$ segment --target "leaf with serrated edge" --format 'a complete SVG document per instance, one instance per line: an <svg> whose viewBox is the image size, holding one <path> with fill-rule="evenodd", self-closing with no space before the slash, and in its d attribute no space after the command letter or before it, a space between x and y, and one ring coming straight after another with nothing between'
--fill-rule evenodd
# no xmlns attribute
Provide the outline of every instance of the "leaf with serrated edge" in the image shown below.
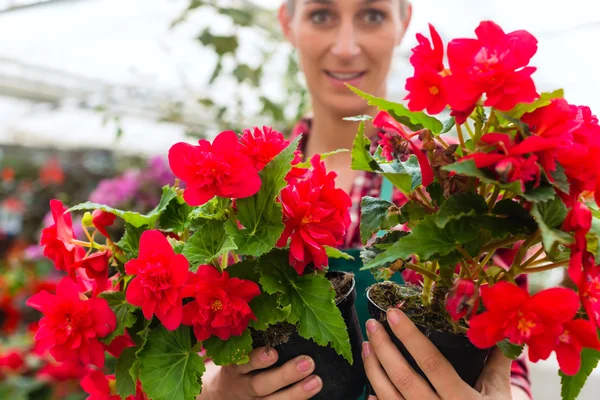
<svg viewBox="0 0 600 400"><path fill-rule="evenodd" d="M263 293L259 296L254 298L249 304L257 319L250 321L250 326L255 329L260 330L266 330L269 326L286 320L291 312L291 304L284 307L280 307L280 295L272 295L267 293Z"/></svg>
<svg viewBox="0 0 600 400"><path fill-rule="evenodd" d="M353 143L351 158L351 166L352 170L357 170L361 171L374 172L382 170L377 162L370 153L371 142L364 133L365 124L362 121L359 125L358 131Z"/></svg>
<svg viewBox="0 0 600 400"><path fill-rule="evenodd" d="M282 297L281 306L291 304L291 312L288 318L288 323L297 324L299 334L304 338L311 339L321 346L331 345L337 353L341 355L352 364L353 362L351 346L345 322L335 302L335 293L329 280L323 276L314 274L299 276L289 264L287 251L275 251L260 259L261 285L266 292L273 294L279 292Z"/></svg>
<svg viewBox="0 0 600 400"><path fill-rule="evenodd" d="M362 243L365 244L372 236L375 233L382 229L387 229L392 226L382 226L390 214L390 212L394 212L396 216L397 224L404 222L404 218L400 214L400 210L392 203L382 199L366 196L362 198L361 203L360 233Z"/></svg>
<svg viewBox="0 0 600 400"><path fill-rule="evenodd" d="M104 292L98 296L107 300L109 306L116 315L117 323L116 329L109 335L101 340L108 344L115 338L124 334L124 329L133 327L136 321L136 317L133 313L137 308L126 301L124 292Z"/></svg>
<svg viewBox="0 0 600 400"><path fill-rule="evenodd" d="M211 264L218 260L218 258L237 248L233 240L225 230L224 225L221 221L215 220L206 220L198 228L186 243L183 249L183 254L188 260L190 264L190 271L195 272L201 264Z"/></svg>
<svg viewBox="0 0 600 400"><path fill-rule="evenodd" d="M470 217L487 212L487 205L485 200L480 194L469 192L455 194L445 201L439 209L436 216L436 223L438 227L443 228L451 221L460 219L466 217Z"/></svg>
<svg viewBox="0 0 600 400"><path fill-rule="evenodd" d="M577 374L573 376L568 376L561 372L558 373L561 377L561 384L562 388L561 393L562 400L576 400L589 376L597 366L600 360L600 352L594 349L584 348L581 353L581 367Z"/></svg>
<svg viewBox="0 0 600 400"><path fill-rule="evenodd" d="M141 366L140 379L145 392L154 400L194 400L201 390L200 380L205 370L204 360L192 349L190 330L188 326L182 325L174 331L169 331L161 325L153 329L148 337L147 342L139 356Z"/></svg>
<svg viewBox="0 0 600 400"><path fill-rule="evenodd" d="M516 360L520 356L524 349L524 345L517 345L512 343L506 339L496 344L502 351L506 357L512 360Z"/></svg>
<svg viewBox="0 0 600 400"><path fill-rule="evenodd" d="M134 363L137 359L136 352L139 348L133 347L125 348L117 360L115 369L116 387L117 393L123 398L125 398L136 393L136 383L129 372Z"/></svg>
<svg viewBox="0 0 600 400"><path fill-rule="evenodd" d="M211 358L215 364L222 366L237 364L239 365L247 363L249 360L248 354L252 351L252 338L249 330L247 328L241 336L230 336L230 338L226 340L222 340L217 337L213 336L203 342L203 345L207 353L207 357Z"/></svg>

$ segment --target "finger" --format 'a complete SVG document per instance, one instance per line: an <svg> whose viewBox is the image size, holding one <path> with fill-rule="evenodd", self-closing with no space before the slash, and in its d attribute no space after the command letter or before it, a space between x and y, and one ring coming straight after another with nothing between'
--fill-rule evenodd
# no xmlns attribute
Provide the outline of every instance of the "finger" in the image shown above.
<svg viewBox="0 0 600 400"><path fill-rule="evenodd" d="M307 356L300 356L287 362L283 365L277 368L271 370L258 373L250 380L250 389L253 395L258 397L270 395L283 388L300 381L308 376L314 371L315 365L313 360Z"/></svg>
<svg viewBox="0 0 600 400"><path fill-rule="evenodd" d="M249 355L250 360L247 364L236 366L232 366L238 374L246 374L253 371L263 369L268 367L272 365L277 361L278 357L277 351L272 348L268 349L265 347L261 347L252 351Z"/></svg>
<svg viewBox="0 0 600 400"><path fill-rule="evenodd" d="M387 319L392 330L396 336L404 345L435 388L438 393L444 393L444 397L456 398L460 398L462 394L472 390L460 377L452 366L436 347L414 324L403 312L397 309L389 309L387 313Z"/></svg>
<svg viewBox="0 0 600 400"><path fill-rule="evenodd" d="M502 351L498 348L495 348L491 353L478 380L476 387L480 390L482 394L487 393L499 392L500 393L509 393L511 385L510 380L511 365L512 361L504 355Z"/></svg>
<svg viewBox="0 0 600 400"><path fill-rule="evenodd" d="M390 339L383 326L375 320L372 319L367 322L367 332L373 353L379 361L393 384L404 397L408 399L435 399L437 397L425 380L415 372ZM377 397L383 397L380 393Z"/></svg>
<svg viewBox="0 0 600 400"><path fill-rule="evenodd" d="M302 400L309 399L317 394L322 388L323 384L321 378L315 375L311 375L300 382L285 390L276 393L266 397L265 400Z"/></svg>
<svg viewBox="0 0 600 400"><path fill-rule="evenodd" d="M362 351L363 362L365 370L369 383L377 395L383 399L395 399L404 400L404 398L390 380L373 351L369 342L363 342ZM370 396L368 400L376 400L377 396Z"/></svg>

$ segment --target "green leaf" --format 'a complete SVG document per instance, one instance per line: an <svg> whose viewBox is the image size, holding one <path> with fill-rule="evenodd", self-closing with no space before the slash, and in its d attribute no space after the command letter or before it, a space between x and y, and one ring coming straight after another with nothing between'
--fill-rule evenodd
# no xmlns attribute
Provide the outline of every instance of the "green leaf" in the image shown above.
<svg viewBox="0 0 600 400"><path fill-rule="evenodd" d="M364 268L374 268L382 266L400 259L404 260L414 254L418 255L424 261L435 255L443 256L456 249L457 244L454 238L449 235L436 225L435 219L435 215L428 215L421 223L416 226L410 234L401 238L389 247L386 251L378 255L371 263L366 264Z"/></svg>
<svg viewBox="0 0 600 400"><path fill-rule="evenodd" d="M407 195L422 184L422 177L421 170L418 163L418 160L415 155L411 155L406 162L395 160L392 163L380 164L380 168L384 176L394 184L394 186Z"/></svg>
<svg viewBox="0 0 600 400"><path fill-rule="evenodd" d="M400 209L392 203L382 199L366 196L361 199L360 233L362 243L365 244L372 236L376 232L390 228L401 223L406 222L400 212Z"/></svg>
<svg viewBox="0 0 600 400"><path fill-rule="evenodd" d="M350 150L344 149L340 149L325 153L324 153L320 155L321 160L323 160L333 155L341 153L347 152ZM310 168L312 165L310 160L307 160L307 161L299 163L294 166L297 168Z"/></svg>
<svg viewBox="0 0 600 400"><path fill-rule="evenodd" d="M189 220L204 219L223 219L228 209L231 205L231 199L227 198L218 197L214 197L202 206L196 207L192 211L189 216Z"/></svg>
<svg viewBox="0 0 600 400"><path fill-rule="evenodd" d="M540 186L532 190L529 190L521 195L525 199L532 202L545 202L552 199L556 197L555 189L551 186Z"/></svg>
<svg viewBox="0 0 600 400"><path fill-rule="evenodd" d="M137 359L136 354L138 347L130 347L125 349L124 349L121 355L117 360L115 369L116 387L117 393L123 398L125 398L136 393L136 383L130 374L130 370Z"/></svg>
<svg viewBox="0 0 600 400"><path fill-rule="evenodd" d="M430 213L424 206L421 202L414 200L409 200L401 209L402 214L407 221L408 221L408 225L411 229L415 227L424 217Z"/></svg>
<svg viewBox="0 0 600 400"><path fill-rule="evenodd" d="M524 349L524 345L517 345L512 343L507 339L504 340L499 342L498 341L497 345L503 352L506 357L512 360L516 360L520 356Z"/></svg>
<svg viewBox="0 0 600 400"><path fill-rule="evenodd" d="M225 232L224 222L217 220L206 220L199 226L194 234L189 239L186 243L183 249L183 254L188 260L190 264L190 271L195 272L201 264L213 264L220 257L231 251L238 249L232 238Z"/></svg>
<svg viewBox="0 0 600 400"><path fill-rule="evenodd" d="M577 374L573 376L568 376L561 372L558 373L561 377L561 384L562 388L561 393L562 400L576 400L587 379L592 372L597 366L600 360L600 352L594 349L584 348L581 354L581 367Z"/></svg>
<svg viewBox="0 0 600 400"><path fill-rule="evenodd" d="M177 232L181 232L188 228L190 223L187 218L192 211L194 209L186 203L180 195L176 199L169 204L164 212L160 215L159 224L160 228L165 231Z"/></svg>
<svg viewBox="0 0 600 400"><path fill-rule="evenodd" d="M439 133L442 134L449 132L455 125L456 124L455 117L451 117L445 121L444 121L443 126L443 130Z"/></svg>
<svg viewBox="0 0 600 400"><path fill-rule="evenodd" d="M124 329L133 327L137 319L134 313L136 307L128 303L125 298L125 292L104 292L99 295L99 297L105 299L108 303L109 307L112 309L116 316L117 322L116 329L108 336L101 340L107 344L108 344L116 337L124 334Z"/></svg>
<svg viewBox="0 0 600 400"><path fill-rule="evenodd" d="M381 110L387 111L398 121L412 130L417 131L425 128L430 130L433 134L437 134L441 133L444 127L440 121L422 112L413 112L409 110L401 104L392 102L384 99L373 96L349 85L347 85L351 90L364 99L367 100L369 105L375 106Z"/></svg>
<svg viewBox="0 0 600 400"><path fill-rule="evenodd" d="M491 233L494 238L503 238L511 234L531 234L535 232L538 227L530 212L524 209L519 203L509 199L505 199L498 202L492 210L492 215L480 216L474 220L474 225L486 230Z"/></svg>
<svg viewBox="0 0 600 400"><path fill-rule="evenodd" d="M203 45L208 46L212 46L217 54L220 56L230 53L233 54L237 49L239 44L237 36L234 35L230 36L215 36L210 33L207 27L197 38Z"/></svg>
<svg viewBox="0 0 600 400"><path fill-rule="evenodd" d="M351 169L370 172L376 172L381 170L377 162L370 153L371 143L369 139L364 133L364 122L360 122L357 134L353 142L353 146L351 158Z"/></svg>
<svg viewBox="0 0 600 400"><path fill-rule="evenodd" d="M570 186L567 177L565 173L564 167L558 163L556 163L556 170L552 173L552 177L554 181L553 185L561 191L566 194L570 194Z"/></svg>
<svg viewBox="0 0 600 400"><path fill-rule="evenodd" d="M444 196L443 195L443 189L439 183L437 182L433 182L433 183L429 185L426 189L435 205L438 206L438 207L442 205L445 200Z"/></svg>
<svg viewBox="0 0 600 400"><path fill-rule="evenodd" d="M238 249L238 254L249 255L257 257L271 250L282 234L284 226L282 220L283 216L281 204L275 201L281 191L286 185L285 177L292 167L291 163L294 157L294 153L297 148L300 137L298 137L270 162L265 167L260 173L262 185L258 193L250 197L237 200L238 218L244 229L239 230L235 223L228 221L226 227L228 233L233 237Z"/></svg>
<svg viewBox="0 0 600 400"><path fill-rule="evenodd" d="M436 217L436 223L439 228L443 228L451 221L460 219L466 217L473 217L476 215L485 213L488 209L485 199L480 194L469 192L459 193L447 199L438 210Z"/></svg>
<svg viewBox="0 0 600 400"><path fill-rule="evenodd" d="M351 346L345 322L335 302L336 295L329 280L322 275L311 274L299 276L289 264L287 251L275 251L260 260L261 275L260 282L264 290L271 294L279 292L282 297L281 305L291 304L291 312L288 318L288 323L297 324L299 334L304 338L311 339L321 346L331 345L336 351L352 364L353 362Z"/></svg>
<svg viewBox="0 0 600 400"><path fill-rule="evenodd" d="M140 239L142 234L146 229L145 227L136 227L130 224L126 223L125 228L125 233L121 239L116 244L119 248L123 250L127 258L130 259L137 258L138 256Z"/></svg>
<svg viewBox="0 0 600 400"><path fill-rule="evenodd" d="M558 196L556 199L543 203L534 203L530 214L535 218L541 232L543 244L546 252L550 253L556 244L568 245L568 244L572 243L572 238L569 234L551 227L556 226L564 221L566 214L566 208Z"/></svg>
<svg viewBox="0 0 600 400"><path fill-rule="evenodd" d="M291 312L291 305L289 304L283 308L280 304L280 295L276 295L265 293L263 293L259 296L254 298L249 304L257 319L256 321L252 320L250 322L250 327L259 330L266 330L269 326L286 320Z"/></svg>
<svg viewBox="0 0 600 400"><path fill-rule="evenodd" d="M232 18L234 24L239 26L243 26L245 27L250 26L254 23L255 15L254 13L248 10L237 8L221 7L216 8L220 14L226 15Z"/></svg>
<svg viewBox="0 0 600 400"><path fill-rule="evenodd" d="M222 366L234 364L238 364L239 365L247 363L249 359L248 355L253 349L252 345L253 341L249 329L246 329L241 336L232 336L227 340L222 340L215 336L213 336L203 342L203 345L206 350L208 356L218 365Z"/></svg>
<svg viewBox="0 0 600 400"><path fill-rule="evenodd" d="M233 74L237 79L238 83L241 83L247 80L255 87L258 87L260 84L260 79L262 75L262 70L260 67L256 69L252 68L245 64L240 64L235 67Z"/></svg>
<svg viewBox="0 0 600 400"><path fill-rule="evenodd" d="M401 238L408 235L410 233L403 231L390 231L384 235L375 239L375 241L369 246L363 248L360 253L361 261L362 259L364 265L366 265L373 261L377 256L385 251L389 246L397 241ZM383 270L388 268L395 260L383 264L377 268L371 270L374 276L381 274L388 275ZM364 267L360 270L371 269L368 267Z"/></svg>
<svg viewBox="0 0 600 400"><path fill-rule="evenodd" d="M502 183L494 179L489 177L482 171L477 168L473 159L467 159L469 160L454 163L442 167L442 170L455 172L460 175L476 177L480 179L483 183L494 184L500 188L510 191L516 194L522 194L521 185L520 181L516 181L508 183Z"/></svg>
<svg viewBox="0 0 600 400"><path fill-rule="evenodd" d="M328 258L339 258L351 261L354 261L354 257L351 256L347 253L343 252L336 248L329 246L324 246Z"/></svg>
<svg viewBox="0 0 600 400"><path fill-rule="evenodd" d="M177 193L174 188L165 185L159 204L154 209L147 214L144 215L136 212L119 210L106 205L90 202L82 203L70 208L67 212L80 211L92 211L98 209L111 213L121 218L126 222L137 228L144 226L148 226L152 227L166 209L170 202L177 197Z"/></svg>
<svg viewBox="0 0 600 400"><path fill-rule="evenodd" d="M192 347L191 342L190 327L181 325L176 331L169 331L161 325L155 328L148 337L147 342L139 356L141 366L140 379L145 392L154 400L194 400L201 390L200 379L205 370L204 361Z"/></svg>
<svg viewBox="0 0 600 400"><path fill-rule="evenodd" d="M540 98L530 103L519 103L507 114L514 118L520 118L526 113L532 112L537 109L545 106L549 105L552 99L560 98L564 98L564 93L563 89L559 89L552 92L547 92L541 93Z"/></svg>

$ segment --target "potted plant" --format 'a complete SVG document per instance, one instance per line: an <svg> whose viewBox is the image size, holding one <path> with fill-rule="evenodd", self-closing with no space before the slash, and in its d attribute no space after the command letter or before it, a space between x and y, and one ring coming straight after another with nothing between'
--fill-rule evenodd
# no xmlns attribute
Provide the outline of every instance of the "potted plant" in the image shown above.
<svg viewBox="0 0 600 400"><path fill-rule="evenodd" d="M329 257L346 257L337 248L349 224L350 198L335 186L335 174L327 172L319 154L303 164L297 149L299 138L290 143L279 133L266 127L243 131L242 136L230 131L220 133L212 142L200 140L197 146L178 142L168 151L171 170L185 185L164 186L159 204L146 214L88 202L67 209L58 199L51 202L54 224L43 231L41 241L45 253L65 275L53 295L43 291L29 298L28 305L43 313L36 336L39 346L47 348L58 362L75 362L89 373L81 383L86 391L97 391L122 398L193 399L200 393L205 360L210 357L217 365L244 364L253 348L264 345L278 348L281 363L303 353L313 356L325 386L318 396L331 396L335 391L357 397L362 393L365 381L360 354L361 334L353 304L356 295L351 274L327 273ZM70 213L85 211L82 222L87 241L75 240ZM115 238L110 230L117 217L126 223L123 236ZM105 351L110 354L111 366L106 362Z"/></svg>
<svg viewBox="0 0 600 400"><path fill-rule="evenodd" d="M370 197L362 198L361 233L366 246L361 255L367 269L371 269L381 281L367 291L372 315L385 323L385 311L391 307L401 308L439 348L467 383L474 385L491 347L499 346L508 357L516 358L527 344L530 361L537 362L555 352L561 369L563 399L574 399L600 358L600 343L597 330L600 325L599 213L597 208L600 198L600 126L588 107L570 105L563 97L563 90L538 94L531 76L535 69L528 64L537 49L537 40L526 31L505 32L493 22L483 21L476 30L476 38L457 38L447 44L448 67L444 59L445 48L434 27L430 26L431 41L421 33L410 60L415 74L406 81L408 106L396 103L352 89L380 111L369 123L380 129L378 151L369 153L370 139L363 133L368 116L362 118L352 152L353 169L381 174L406 195L407 201L401 205ZM532 295L516 284L522 276L556 268L566 269L575 289L554 286ZM422 284L401 286L385 280L392 274L407 269L422 275ZM399 342L395 341L417 371L421 371ZM449 109L450 117L443 123L436 116Z"/></svg>

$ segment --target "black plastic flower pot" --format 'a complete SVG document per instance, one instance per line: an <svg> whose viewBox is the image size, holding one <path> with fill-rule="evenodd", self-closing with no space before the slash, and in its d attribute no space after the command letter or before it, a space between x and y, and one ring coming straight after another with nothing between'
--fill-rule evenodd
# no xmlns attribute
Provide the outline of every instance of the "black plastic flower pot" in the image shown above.
<svg viewBox="0 0 600 400"><path fill-rule="evenodd" d="M446 332L443 332L415 323L417 327L440 351L455 369L459 376L473 388L483 368L491 349L480 349L473 345L466 335ZM433 387L430 382L406 348L402 343L394 334L390 327L386 317L386 310L374 302L370 295L372 288L379 285L398 285L393 282L382 282L369 287L367 290L368 309L371 316L382 323L391 339L414 370L418 373ZM375 394L369 384L368 386L368 394ZM407 316L410 318L410 312L406 311Z"/></svg>
<svg viewBox="0 0 600 400"><path fill-rule="evenodd" d="M361 355L361 348L363 336L354 303L357 295L353 277L351 287L345 295L336 302L346 323L352 348L353 364L349 363L330 346L326 347L321 346L311 340L303 338L295 330L290 336L287 342L274 346L278 353L279 357L277 362L272 368L282 365L286 362L300 355L310 356L315 361L315 369L314 374L319 376L323 382L323 389L312 399L331 400L355 400L364 394L366 380ZM326 276L330 279L335 276L340 276L348 273L342 272L328 272Z"/></svg>

